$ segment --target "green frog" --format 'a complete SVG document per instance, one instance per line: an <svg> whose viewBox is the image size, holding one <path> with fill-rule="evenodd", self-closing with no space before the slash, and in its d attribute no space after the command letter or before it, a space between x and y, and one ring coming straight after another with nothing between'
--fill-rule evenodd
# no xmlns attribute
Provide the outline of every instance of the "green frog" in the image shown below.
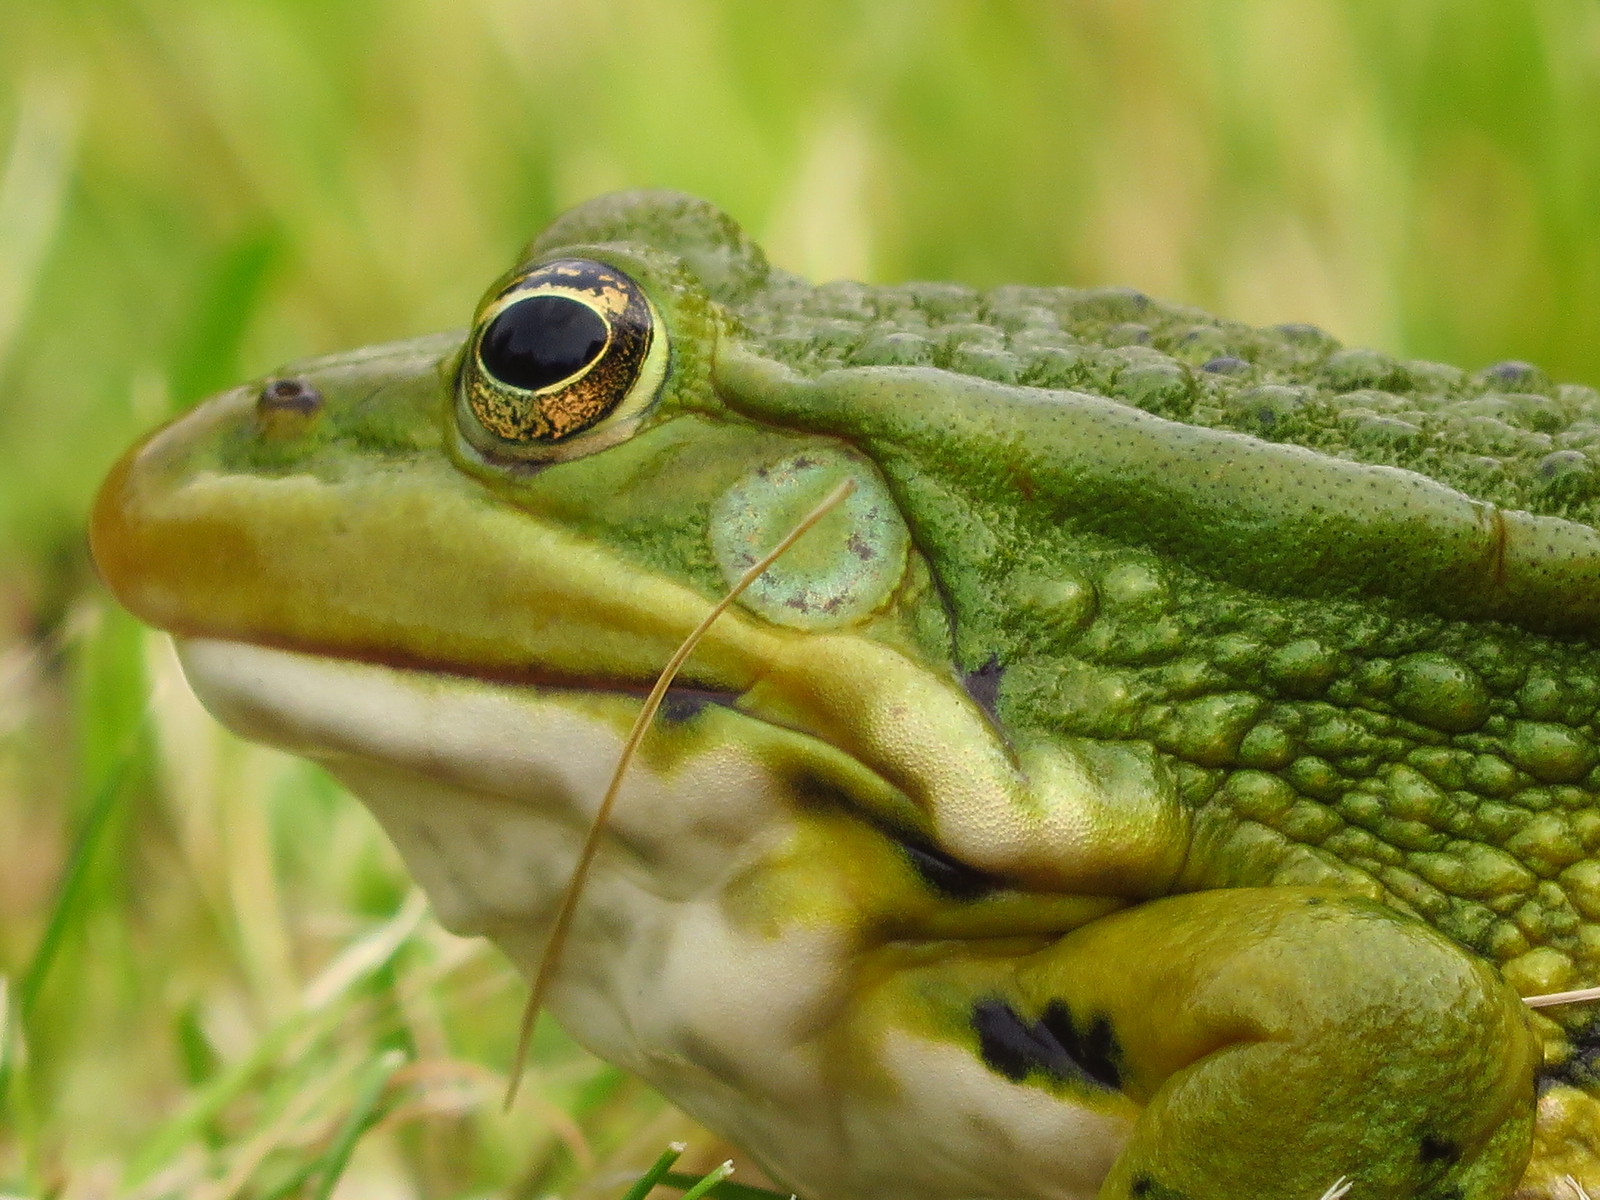
<svg viewBox="0 0 1600 1200"><path fill-rule="evenodd" d="M822 497L850 480L849 496L758 578L697 646L626 775L549 993L549 1008L579 1042L646 1080L813 1200L1312 1200L1346 1185L1357 1199L1530 1200L1600 1190L1600 1021L1592 1004L1530 1012L1521 997L1600 983L1600 394L1511 361L1476 373L1342 345L1311 325L1253 328L1126 290L803 281L774 267L726 214L675 192L598 198L556 219L488 290L469 329L300 362L208 400L137 445L109 475L92 516L92 551L107 585L134 614L171 634L196 693L234 731L316 760L372 808L450 929L490 937L531 974L641 698L688 631Z"/></svg>

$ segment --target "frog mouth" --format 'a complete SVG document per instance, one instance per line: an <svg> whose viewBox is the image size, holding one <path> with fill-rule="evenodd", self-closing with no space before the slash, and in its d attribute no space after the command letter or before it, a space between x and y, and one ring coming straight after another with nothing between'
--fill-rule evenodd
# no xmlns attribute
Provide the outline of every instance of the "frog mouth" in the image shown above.
<svg viewBox="0 0 1600 1200"><path fill-rule="evenodd" d="M488 673L396 655L367 656L203 635L177 635L173 640L186 675L201 701L223 724L242 736L319 761L350 759L385 762L415 774L522 803L542 803L550 791L550 764L563 759L588 780L590 793L616 769L620 746L651 683L578 677L535 669ZM656 720L670 728L709 718L721 727L695 740L724 736L770 764L774 775L804 773L804 787L845 796L868 813L892 813L900 823L916 811L907 796L871 768L807 732L746 707L739 693L685 684L671 688ZM656 753L656 774L671 773L673 753Z"/></svg>

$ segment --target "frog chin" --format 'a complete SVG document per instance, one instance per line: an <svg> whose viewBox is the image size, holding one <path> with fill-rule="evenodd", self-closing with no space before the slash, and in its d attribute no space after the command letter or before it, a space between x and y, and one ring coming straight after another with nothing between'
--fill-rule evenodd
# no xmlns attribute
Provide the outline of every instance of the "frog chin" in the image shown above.
<svg viewBox="0 0 1600 1200"><path fill-rule="evenodd" d="M541 935L564 889L618 760L638 700L630 696L551 687L510 685L463 675L408 669L222 639L177 638L178 657L195 692L212 714L236 733L321 763L374 810L432 895L440 919L463 934L501 933L509 923ZM645 882L664 901L681 901L716 890L744 862L784 837L790 828L783 782L736 738L715 737L669 753L637 757L623 780L602 847L602 869Z"/></svg>
<svg viewBox="0 0 1600 1200"><path fill-rule="evenodd" d="M179 638L178 656L196 693L213 715L239 734L317 761L355 793L377 817L449 929L493 938L527 974L537 969L551 922L614 766L638 699L502 684L213 639ZM723 911L726 885L793 833L783 780L737 739L709 736L662 762L645 754L627 773L588 880L550 998L551 1009L581 1043L674 1093L720 1091L753 1069L769 1088L789 1071L801 1091L810 1070L784 1064L784 1048L835 1015L849 974L850 938L824 928L780 940L741 930ZM730 711L716 719L762 724ZM753 982L749 990L727 986L730 977Z"/></svg>

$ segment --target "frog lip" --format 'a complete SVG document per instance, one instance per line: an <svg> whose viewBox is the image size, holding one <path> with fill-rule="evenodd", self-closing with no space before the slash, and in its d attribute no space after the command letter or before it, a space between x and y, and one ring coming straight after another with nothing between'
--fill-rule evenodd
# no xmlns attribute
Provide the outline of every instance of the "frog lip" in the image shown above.
<svg viewBox="0 0 1600 1200"><path fill-rule="evenodd" d="M354 718L345 730L358 732L329 746L296 734L297 717L284 711L302 703L290 688L276 687L267 678L272 672L319 664L370 670L426 687L430 681L467 692L476 687L501 696L532 701L578 695L607 695L643 701L655 682L579 676L536 667L521 670L481 669L389 651L361 652L344 646L327 647L233 634L169 631L192 687L222 723L250 739L266 742L313 759L348 754L382 758L371 747L387 740L361 732L360 704L348 705ZM708 706L716 706L744 719L840 754L846 753L811 731L756 710L740 693L694 686L693 682L669 687L655 721L666 723L691 719ZM444 767L449 754L419 753L410 764L427 776L455 774ZM891 787L872 766L846 754L855 771L871 777L879 787ZM230 661L220 674L215 668L223 655ZM226 676L232 676L220 689L212 685Z"/></svg>
<svg viewBox="0 0 1600 1200"><path fill-rule="evenodd" d="M386 648L350 647L227 632L221 633L198 630L168 631L178 643L194 641L226 642L320 659L361 664L401 672L474 681L510 689L539 689L638 696L642 700L652 689L658 677L629 679L565 672L536 664L518 668L463 663ZM755 715L740 707L742 692L704 687L675 679L668 689L664 710L675 701L719 705Z"/></svg>

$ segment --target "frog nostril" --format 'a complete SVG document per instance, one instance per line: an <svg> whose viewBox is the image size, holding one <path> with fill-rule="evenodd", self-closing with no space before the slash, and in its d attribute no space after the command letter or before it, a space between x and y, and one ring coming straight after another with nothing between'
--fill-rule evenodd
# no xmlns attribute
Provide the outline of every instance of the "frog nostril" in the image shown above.
<svg viewBox="0 0 1600 1200"><path fill-rule="evenodd" d="M272 414L289 413L308 416L318 412L324 403L321 393L314 387L302 379L288 378L268 381L262 388L257 399L257 412L264 417Z"/></svg>

